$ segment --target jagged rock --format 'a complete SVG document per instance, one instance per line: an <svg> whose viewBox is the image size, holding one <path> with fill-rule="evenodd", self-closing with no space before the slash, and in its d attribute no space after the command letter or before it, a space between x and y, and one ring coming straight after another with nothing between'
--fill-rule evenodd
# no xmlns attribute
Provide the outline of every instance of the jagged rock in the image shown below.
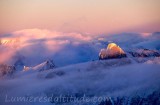
<svg viewBox="0 0 160 105"><path fill-rule="evenodd" d="M42 63L39 65L33 68L34 69L41 71L47 70L55 68L55 66L53 62L53 60L47 60L46 62Z"/></svg>
<svg viewBox="0 0 160 105"><path fill-rule="evenodd" d="M128 52L134 57L160 57L160 53L156 50L143 49L139 49L139 50L132 52L134 51L130 52L132 51Z"/></svg>
<svg viewBox="0 0 160 105"><path fill-rule="evenodd" d="M114 43L110 43L110 45L109 43L107 49L101 49L100 53L99 54L99 58L100 60L109 59L120 58L127 57L125 53L119 46Z"/></svg>
<svg viewBox="0 0 160 105"><path fill-rule="evenodd" d="M0 64L0 77L4 76L5 75L12 75L16 70L15 66L9 66L5 64Z"/></svg>
<svg viewBox="0 0 160 105"><path fill-rule="evenodd" d="M24 66L24 67L23 71L34 70L42 71L47 70L49 70L55 68L55 64L54 64L53 60L48 60L34 67L30 67Z"/></svg>

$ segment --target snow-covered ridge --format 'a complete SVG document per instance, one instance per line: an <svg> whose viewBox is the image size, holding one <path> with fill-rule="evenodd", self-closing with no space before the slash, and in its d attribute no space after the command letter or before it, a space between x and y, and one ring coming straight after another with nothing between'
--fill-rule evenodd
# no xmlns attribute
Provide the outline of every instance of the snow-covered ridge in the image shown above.
<svg viewBox="0 0 160 105"><path fill-rule="evenodd" d="M40 64L38 64L37 66L31 67L27 67L25 65L23 71L34 70L41 71L48 70L52 69L56 67L53 61L54 60L48 60L44 62Z"/></svg>

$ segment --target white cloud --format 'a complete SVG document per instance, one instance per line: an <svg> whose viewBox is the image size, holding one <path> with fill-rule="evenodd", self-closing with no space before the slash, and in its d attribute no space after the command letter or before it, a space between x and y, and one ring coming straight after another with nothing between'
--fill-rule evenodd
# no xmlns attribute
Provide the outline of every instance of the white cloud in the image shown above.
<svg viewBox="0 0 160 105"><path fill-rule="evenodd" d="M3 62L9 61L19 54L24 56L24 61L26 65L35 65L42 62L47 59L49 58L51 59L55 59L59 66L60 65L65 65L87 61L98 59L98 54L100 50L101 49L106 47L109 41L110 42L115 42L125 50L126 48L130 48L135 44L149 40L151 36L147 34L149 36L145 37L144 37L142 33L125 33L114 35L108 35L110 36L104 35L92 35L88 33L80 34L82 33L66 33L54 31L43 29L26 29L18 31L8 34L6 38L5 36L1 37L1 40L6 40L4 41L11 43L12 41L12 44L6 44L5 50L6 49L8 50L6 51L0 51L1 55L0 54L1 59L0 62L5 61ZM8 40L10 41L5 41ZM6 54L4 53L7 52Z"/></svg>

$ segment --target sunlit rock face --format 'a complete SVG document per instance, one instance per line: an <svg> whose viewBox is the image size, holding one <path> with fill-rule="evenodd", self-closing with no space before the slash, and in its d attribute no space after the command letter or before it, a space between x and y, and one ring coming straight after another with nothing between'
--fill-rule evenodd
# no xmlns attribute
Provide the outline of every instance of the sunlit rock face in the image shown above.
<svg viewBox="0 0 160 105"><path fill-rule="evenodd" d="M126 57L126 55L124 51L117 45L114 43L110 43L109 45L108 43L107 49L101 49L100 53L99 54L99 59L101 60L108 59L121 58Z"/></svg>
<svg viewBox="0 0 160 105"><path fill-rule="evenodd" d="M8 38L4 39L0 39L0 44L1 46L5 46L13 48L17 48L20 44L20 39L18 38Z"/></svg>

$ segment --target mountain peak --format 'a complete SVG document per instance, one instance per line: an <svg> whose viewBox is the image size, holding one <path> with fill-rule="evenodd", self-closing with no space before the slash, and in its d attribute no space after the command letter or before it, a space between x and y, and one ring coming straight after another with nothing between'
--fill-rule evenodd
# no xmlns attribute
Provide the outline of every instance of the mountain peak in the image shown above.
<svg viewBox="0 0 160 105"><path fill-rule="evenodd" d="M54 60L48 60L36 66L32 67L28 67L24 66L24 71L32 70L36 70L41 71L48 70L52 69L56 67L53 61Z"/></svg>
<svg viewBox="0 0 160 105"><path fill-rule="evenodd" d="M124 52L118 45L114 43L110 43L109 45L108 43L107 50L108 51L110 51L112 53L124 54Z"/></svg>
<svg viewBox="0 0 160 105"><path fill-rule="evenodd" d="M117 44L113 43L109 43L107 47L107 49L101 49L100 53L99 54L99 59L104 60L102 59L106 59L119 58L126 57L126 54L125 53Z"/></svg>
<svg viewBox="0 0 160 105"><path fill-rule="evenodd" d="M114 43L109 43L107 47L107 49L111 49L116 46L118 46Z"/></svg>

